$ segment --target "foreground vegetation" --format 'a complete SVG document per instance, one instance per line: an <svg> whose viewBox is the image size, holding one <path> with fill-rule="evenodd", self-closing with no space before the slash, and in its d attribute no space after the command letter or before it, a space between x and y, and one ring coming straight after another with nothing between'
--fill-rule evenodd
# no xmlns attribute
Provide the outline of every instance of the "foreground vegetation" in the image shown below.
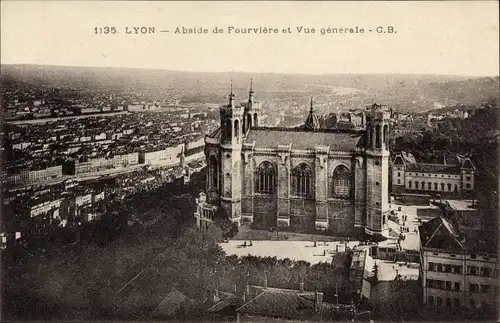
<svg viewBox="0 0 500 323"><path fill-rule="evenodd" d="M473 116L467 119L452 119L448 118L439 124L438 128L432 131L428 131L421 135L407 135L396 140L393 151L408 151L413 153L417 159L426 162L442 162L445 155L452 153L457 153L470 156L476 168L475 185L475 192L479 205L485 216L486 226L489 230L490 238L494 239L498 230L498 175L500 170L499 165L499 124L500 112L497 101L496 105L493 104L476 110Z"/></svg>

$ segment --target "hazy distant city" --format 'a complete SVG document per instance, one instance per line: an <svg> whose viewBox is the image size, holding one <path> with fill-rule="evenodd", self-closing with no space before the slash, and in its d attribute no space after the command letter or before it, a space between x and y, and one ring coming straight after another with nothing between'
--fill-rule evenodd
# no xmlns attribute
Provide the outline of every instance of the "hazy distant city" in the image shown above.
<svg viewBox="0 0 500 323"><path fill-rule="evenodd" d="M202 73L162 70L34 65L1 65L2 150L1 175L2 319L8 321L125 320L260 321L270 319L337 321L492 320L498 317L499 270L498 259L498 159L499 77L383 74L302 74Z"/></svg>

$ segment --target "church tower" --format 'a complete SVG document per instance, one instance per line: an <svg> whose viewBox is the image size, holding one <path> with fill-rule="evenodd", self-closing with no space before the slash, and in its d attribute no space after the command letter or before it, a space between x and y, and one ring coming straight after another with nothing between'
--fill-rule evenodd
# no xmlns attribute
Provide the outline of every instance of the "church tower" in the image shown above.
<svg viewBox="0 0 500 323"><path fill-rule="evenodd" d="M389 174L389 134L390 112L386 110L386 106L373 104L369 113L369 117L367 130L366 151L366 211L365 232L369 234L378 234L388 236L388 215L389 209L388 205Z"/></svg>
<svg viewBox="0 0 500 323"><path fill-rule="evenodd" d="M243 133L246 134L250 128L259 126L260 110L260 104L255 101L253 87L253 82L251 78L250 83L250 87L248 101L242 104L244 107L244 112Z"/></svg>
<svg viewBox="0 0 500 323"><path fill-rule="evenodd" d="M307 130L315 130L320 128L320 126L318 118L313 112L313 99L311 96L310 105L310 111L305 123L304 128Z"/></svg>
<svg viewBox="0 0 500 323"><path fill-rule="evenodd" d="M240 223L241 213L241 187L242 183L241 170L241 152L243 137L244 135L243 130L244 108L240 106L235 106L234 96L231 81L231 88L228 105L220 107L221 131L220 153L221 169L221 178L220 205L229 219L234 222Z"/></svg>

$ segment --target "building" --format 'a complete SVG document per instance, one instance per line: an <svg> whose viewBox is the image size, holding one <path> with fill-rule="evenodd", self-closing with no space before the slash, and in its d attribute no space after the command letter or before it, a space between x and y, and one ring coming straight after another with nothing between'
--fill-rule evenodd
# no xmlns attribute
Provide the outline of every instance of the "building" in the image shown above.
<svg viewBox="0 0 500 323"><path fill-rule="evenodd" d="M53 178L62 177L62 168L61 164L56 166L48 167L41 169L34 169L30 170L26 169L22 169L18 172L10 175L6 177L6 182L11 185L17 185L32 184L41 181Z"/></svg>
<svg viewBox="0 0 500 323"><path fill-rule="evenodd" d="M200 193L200 196L196 200L197 209L195 213L195 216L198 228L208 228L210 224L213 220L215 216L216 210L217 212L217 207L206 202L206 196L204 193Z"/></svg>
<svg viewBox="0 0 500 323"><path fill-rule="evenodd" d="M159 165L178 164L180 161L179 156L184 148L184 144L180 144L173 147L168 147L168 148L155 151L143 151L139 153L139 163L149 165Z"/></svg>
<svg viewBox="0 0 500 323"><path fill-rule="evenodd" d="M247 285L245 293L243 305L236 309L237 317L237 321L251 321L261 317L303 320L319 319L321 316L321 310L323 306L323 293L315 291L305 291L302 283L299 290L276 288L268 287L266 281L264 286L251 286Z"/></svg>
<svg viewBox="0 0 500 323"><path fill-rule="evenodd" d="M443 196L458 197L470 196L474 189L475 173L476 169L469 157L459 156L450 160L445 157L443 164L431 163L418 163L412 155L408 153L402 152L395 155L392 164L392 191L396 193L421 193L434 195L439 194Z"/></svg>
<svg viewBox="0 0 500 323"><path fill-rule="evenodd" d="M220 127L205 138L205 152L208 168L205 206L220 208L227 217L239 224L245 223L263 227L290 227L296 229L328 230L334 233L347 234L359 232L388 235L388 222L389 122L390 114L385 107L375 104L369 108L366 130L319 129L318 119L313 110L312 98L309 114L303 127L295 128L276 128L260 126L260 104L254 100L254 92L251 85L248 100L236 106L231 88L228 104L220 107ZM204 222L197 211L198 223Z"/></svg>
<svg viewBox="0 0 500 323"><path fill-rule="evenodd" d="M419 226L420 242L420 272L423 294L423 303L432 306L454 308L486 309L495 307L498 294L498 284L499 273L496 247L491 243L477 239L472 239L460 233L443 217L437 217Z"/></svg>
<svg viewBox="0 0 500 323"><path fill-rule="evenodd" d="M352 255L351 263L349 273L349 280L350 284L349 293L357 304L361 304L365 303L370 300L371 284L369 280L371 275L371 271L373 268L371 258L369 255L369 250L365 248L366 249L361 249L353 250Z"/></svg>
<svg viewBox="0 0 500 323"><path fill-rule="evenodd" d="M54 211L55 213L54 217L58 217L59 211L61 204L62 199L55 199L57 200L50 201L46 201L35 205L31 207L30 212L30 217L32 218L41 215L49 213L50 211Z"/></svg>
<svg viewBox="0 0 500 323"><path fill-rule="evenodd" d="M61 177L62 175L62 167L63 166L59 165L58 166L48 167L43 169L35 170L31 170L29 173L29 182L31 183L35 182L39 180L43 180L51 178Z"/></svg>
<svg viewBox="0 0 500 323"><path fill-rule="evenodd" d="M114 168L115 164L113 158L107 158L102 157L98 158L91 158L84 162L74 162L74 171L75 175L79 175L87 173L97 172L102 170Z"/></svg>

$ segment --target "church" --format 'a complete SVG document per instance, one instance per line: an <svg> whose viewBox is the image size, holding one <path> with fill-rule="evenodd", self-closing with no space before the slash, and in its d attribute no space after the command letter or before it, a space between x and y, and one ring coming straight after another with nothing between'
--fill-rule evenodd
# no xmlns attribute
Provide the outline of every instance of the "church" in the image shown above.
<svg viewBox="0 0 500 323"><path fill-rule="evenodd" d="M260 125L261 104L255 100L251 83L248 100L236 105L232 88L228 104L220 107L220 128L205 137L205 151L207 166L207 180L206 193L201 193L197 201L196 219L198 227L207 226L216 213L221 213L237 224L248 224L260 228L278 228L287 227L298 230L327 230L333 234L343 235L362 233L388 236L389 189L389 135L390 113L385 106L374 104L366 109L366 125L363 130L321 129L311 101L310 110L304 125L298 128L265 127Z"/></svg>

